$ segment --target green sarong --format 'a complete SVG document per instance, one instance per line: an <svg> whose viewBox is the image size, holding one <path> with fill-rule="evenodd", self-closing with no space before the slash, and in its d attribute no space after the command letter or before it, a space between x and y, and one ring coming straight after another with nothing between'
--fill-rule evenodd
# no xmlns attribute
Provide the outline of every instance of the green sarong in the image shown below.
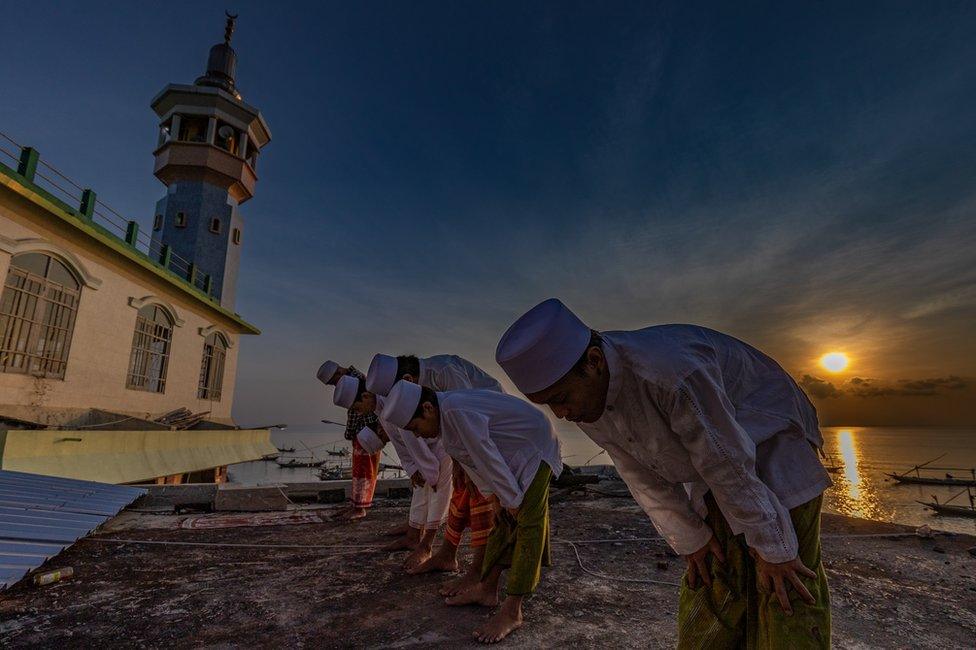
<svg viewBox="0 0 976 650"><path fill-rule="evenodd" d="M543 462L524 496L515 520L505 510L496 521L486 544L481 576L484 580L496 566L508 567L507 595L527 595L533 593L541 577L542 566L551 566L548 499L549 495L549 485L552 474L551 468Z"/></svg>
<svg viewBox="0 0 976 650"><path fill-rule="evenodd" d="M749 553L743 535L734 535L710 493L705 496L708 512L706 520L724 551L727 560L723 565L709 555L712 584L710 588L701 584L694 590L689 587L686 573L681 585L678 618L678 649L727 648L770 649L774 648L817 649L830 647L830 610L827 580L821 558L820 530L822 495L791 510L790 514L799 543L799 558L819 576L816 580L800 577L816 601L815 605L806 605L790 584L787 588L794 614L787 617L774 594L759 590L755 562Z"/></svg>

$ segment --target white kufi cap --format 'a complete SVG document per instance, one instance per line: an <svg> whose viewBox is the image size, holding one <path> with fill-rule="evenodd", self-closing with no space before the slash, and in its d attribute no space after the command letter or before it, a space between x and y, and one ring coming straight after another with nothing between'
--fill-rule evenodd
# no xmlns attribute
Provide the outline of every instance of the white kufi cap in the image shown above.
<svg viewBox="0 0 976 650"><path fill-rule="evenodd" d="M359 379L351 375L344 375L337 383L334 392L333 400L335 405L347 409L351 408L356 400L359 387Z"/></svg>
<svg viewBox="0 0 976 650"><path fill-rule="evenodd" d="M388 395L393 386L397 380L397 376L398 362L396 358L385 354L376 354L372 360L367 373L366 386L368 391L374 394L384 396Z"/></svg>
<svg viewBox="0 0 976 650"><path fill-rule="evenodd" d="M376 454L386 445L383 441L373 430L368 427L363 427L361 431L357 434L357 439L360 445L370 454Z"/></svg>
<svg viewBox="0 0 976 650"><path fill-rule="evenodd" d="M410 422L420 402L422 390L418 384L406 381L398 381L388 395L383 411L383 419L398 427L403 428Z"/></svg>
<svg viewBox="0 0 976 650"><path fill-rule="evenodd" d="M535 306L511 325L502 337L496 349L496 360L522 393L529 394L549 388L567 374L581 357L589 344L592 330L558 299L551 298Z"/></svg>
<svg viewBox="0 0 976 650"><path fill-rule="evenodd" d="M329 380L333 377L339 368L339 364L331 360L328 360L321 365L316 374L317 378L324 384L328 384Z"/></svg>

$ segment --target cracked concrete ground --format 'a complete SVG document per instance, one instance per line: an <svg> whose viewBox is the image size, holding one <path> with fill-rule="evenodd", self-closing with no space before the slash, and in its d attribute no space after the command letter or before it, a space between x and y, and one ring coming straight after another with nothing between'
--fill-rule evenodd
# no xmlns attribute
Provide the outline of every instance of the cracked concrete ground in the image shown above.
<svg viewBox="0 0 976 650"><path fill-rule="evenodd" d="M54 566L73 566L75 577L45 588L23 582L0 596L0 646L7 648L48 647L281 647L352 648L475 647L469 633L487 614L482 609L446 607L436 592L443 575L407 576L399 568L402 554L363 549L383 540L381 533L406 518L405 502L379 503L366 520L352 524L322 523L197 530L178 529L182 517L126 512L98 537L209 543L323 545L343 547L327 549L184 546L162 546L83 540L57 558ZM853 534L905 533L906 527L825 514L824 551L833 602L833 643L837 648L971 648L976 637L976 559L966 552L976 539L962 535L935 537L838 537ZM582 571L570 546L554 544L554 563L526 608L526 624L507 644L522 647L674 647L677 587L612 580ZM596 540L657 537L646 518L629 498L596 498L590 494L552 503L553 537L557 540ZM586 543L578 546L585 568L602 576L679 582L683 565L659 539L648 541Z"/></svg>

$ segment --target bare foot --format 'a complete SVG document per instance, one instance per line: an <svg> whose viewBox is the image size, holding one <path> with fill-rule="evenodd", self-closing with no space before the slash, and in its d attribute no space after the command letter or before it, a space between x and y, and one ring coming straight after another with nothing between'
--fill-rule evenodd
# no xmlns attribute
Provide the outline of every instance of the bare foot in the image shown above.
<svg viewBox="0 0 976 650"><path fill-rule="evenodd" d="M523 625L521 613L517 611L513 612L508 608L503 606L495 614L491 616L487 622L474 630L473 634L481 643L492 644L498 642Z"/></svg>
<svg viewBox="0 0 976 650"><path fill-rule="evenodd" d="M432 572L454 572L458 570L457 553L457 548L445 544L440 547L436 553L410 573L418 574Z"/></svg>
<svg viewBox="0 0 976 650"><path fill-rule="evenodd" d="M395 539L383 547L383 550L389 551L393 551L407 549L413 549L417 543L406 536L403 536Z"/></svg>
<svg viewBox="0 0 976 650"><path fill-rule="evenodd" d="M489 588L484 582L478 582L476 585L451 597L445 598L445 603L450 606L473 605L477 605L489 607L495 607L498 603L497 587Z"/></svg>
<svg viewBox="0 0 976 650"><path fill-rule="evenodd" d="M406 535L409 529L409 524L401 524L385 532L383 536L389 536L393 537Z"/></svg>
<svg viewBox="0 0 976 650"><path fill-rule="evenodd" d="M454 596L475 586L480 582L480 572L473 572L469 571L456 579L445 582L439 591L442 596Z"/></svg>
<svg viewBox="0 0 976 650"><path fill-rule="evenodd" d="M334 520L344 519L347 518L351 511L351 507L346 506L338 510L329 517Z"/></svg>
<svg viewBox="0 0 976 650"><path fill-rule="evenodd" d="M417 566L415 570L407 572L413 574L419 574L431 572L455 572L459 569L457 559L441 557L439 553L430 557L428 560Z"/></svg>
<svg viewBox="0 0 976 650"><path fill-rule="evenodd" d="M409 574L413 574L418 573L417 568L431 558L431 553L429 549L421 547L414 550L408 555L403 564L405 571Z"/></svg>
<svg viewBox="0 0 976 650"><path fill-rule="evenodd" d="M349 513L347 517L350 521L364 518L368 511L364 508L355 508Z"/></svg>

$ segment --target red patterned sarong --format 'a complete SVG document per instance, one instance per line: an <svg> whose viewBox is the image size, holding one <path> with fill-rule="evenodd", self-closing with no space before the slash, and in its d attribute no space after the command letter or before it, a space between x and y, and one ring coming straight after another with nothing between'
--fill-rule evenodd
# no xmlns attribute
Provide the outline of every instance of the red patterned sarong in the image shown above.
<svg viewBox="0 0 976 650"><path fill-rule="evenodd" d="M492 507L489 497L482 496L474 486L469 483L462 490L455 489L450 504L448 521L445 533L445 541L455 546L459 546L465 528L471 527L470 547L484 547L492 529L493 523Z"/></svg>
<svg viewBox="0 0 976 650"><path fill-rule="evenodd" d="M360 445L357 439L353 437L352 466L352 485L351 490L353 508L367 508L371 507L377 479L380 453L370 454Z"/></svg>

